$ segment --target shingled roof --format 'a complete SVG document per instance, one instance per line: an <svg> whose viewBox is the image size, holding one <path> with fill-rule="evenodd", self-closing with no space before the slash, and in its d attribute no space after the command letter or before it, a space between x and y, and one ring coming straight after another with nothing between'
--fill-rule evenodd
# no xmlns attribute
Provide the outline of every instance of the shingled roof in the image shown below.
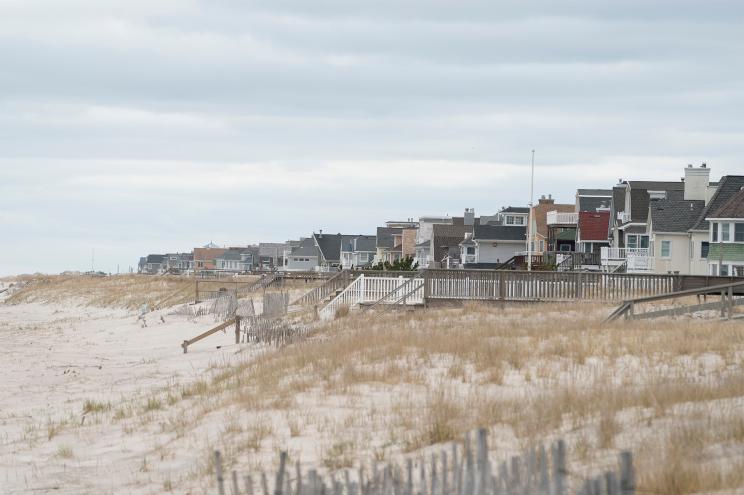
<svg viewBox="0 0 744 495"><path fill-rule="evenodd" d="M491 225L475 226L473 238L477 240L483 240L526 241L526 226L511 226Z"/></svg>
<svg viewBox="0 0 744 495"><path fill-rule="evenodd" d="M462 225L434 224L432 235L433 256L435 261L440 261L449 255L449 248L456 247L459 249L459 245L464 239L466 231L466 227Z"/></svg>
<svg viewBox="0 0 744 495"><path fill-rule="evenodd" d="M650 211L652 227L655 232L661 232L668 233L677 232L682 233L687 232L697 219L705 207L705 202L701 200L653 200L650 204Z"/></svg>
<svg viewBox="0 0 744 495"><path fill-rule="evenodd" d="M736 193L724 204L709 215L708 218L744 218L744 187Z"/></svg>
<svg viewBox="0 0 744 495"><path fill-rule="evenodd" d="M713 213L723 206L728 200L738 193L744 185L744 176L734 175L728 175L723 177L719 183L715 193L704 210L695 223L691 230L702 231L707 231L709 228L709 223L705 219L711 217Z"/></svg>
<svg viewBox="0 0 744 495"><path fill-rule="evenodd" d="M638 181L630 181L631 207L631 222L644 223L648 220L649 202L650 202L649 191L663 191L667 192L667 199L683 199L684 189L684 182Z"/></svg>

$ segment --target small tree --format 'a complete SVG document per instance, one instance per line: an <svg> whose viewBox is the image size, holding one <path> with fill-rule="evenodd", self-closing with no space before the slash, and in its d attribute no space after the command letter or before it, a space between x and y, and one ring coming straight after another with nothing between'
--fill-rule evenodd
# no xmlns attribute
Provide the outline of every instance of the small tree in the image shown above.
<svg viewBox="0 0 744 495"><path fill-rule="evenodd" d="M387 261L383 262L380 262L376 265L372 266L371 270L388 271L416 271L419 267L418 263L414 263L413 257L409 256L401 259L396 260L392 263Z"/></svg>

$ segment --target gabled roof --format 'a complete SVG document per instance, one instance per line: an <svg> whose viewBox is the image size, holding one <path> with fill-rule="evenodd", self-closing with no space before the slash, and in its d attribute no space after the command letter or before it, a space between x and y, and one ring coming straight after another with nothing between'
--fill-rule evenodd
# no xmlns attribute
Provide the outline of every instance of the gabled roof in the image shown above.
<svg viewBox="0 0 744 495"><path fill-rule="evenodd" d="M610 217L609 211L595 212L584 211L579 213L578 228L580 232L580 237L582 241L607 241L608 237L608 229Z"/></svg>
<svg viewBox="0 0 744 495"><path fill-rule="evenodd" d="M376 243L376 247L381 248L389 248L393 247L394 243L394 239L393 235L397 235L402 233L403 228L377 227Z"/></svg>
<svg viewBox="0 0 744 495"><path fill-rule="evenodd" d="M151 264L149 263L155 264L159 263L163 263L165 259L165 255L153 254L151 254L147 256L146 263Z"/></svg>
<svg viewBox="0 0 744 495"><path fill-rule="evenodd" d="M707 218L744 218L744 187L736 193L725 203L720 207L711 213Z"/></svg>
<svg viewBox="0 0 744 495"><path fill-rule="evenodd" d="M368 235L361 235L355 237L348 242L345 242L342 247L342 251L347 252L358 252L362 251L367 252L374 252L376 249L376 236Z"/></svg>
<svg viewBox="0 0 744 495"><path fill-rule="evenodd" d="M645 223L648 218L649 204L650 200L649 191L665 191L667 195L666 199L683 199L684 187L684 182L630 181L631 207L631 222L640 223Z"/></svg>
<svg viewBox="0 0 744 495"><path fill-rule="evenodd" d="M473 238L477 240L492 240L515 241L526 241L527 234L527 230L526 226L513 226L491 225L484 225L482 226L476 226L474 233Z"/></svg>
<svg viewBox="0 0 744 495"><path fill-rule="evenodd" d="M299 246L293 248L291 254L292 256L311 257L319 257L318 249L315 244L313 238L307 238L302 240L301 239Z"/></svg>
<svg viewBox="0 0 744 495"><path fill-rule="evenodd" d="M352 235L332 234L327 234L313 234L313 237L325 261L329 263L339 262L341 249L342 244L349 242L356 236Z"/></svg>
<svg viewBox="0 0 744 495"><path fill-rule="evenodd" d="M744 185L744 176L736 175L728 175L721 178L716 191L706 207L697 220L691 230L703 230L707 231L709 228L709 223L705 219L711 217L712 213L716 212L720 208L732 197L737 194Z"/></svg>
<svg viewBox="0 0 744 495"><path fill-rule="evenodd" d="M676 232L685 233L695 223L705 206L705 202L701 200L671 200L652 200L650 206L650 212L652 227L654 232Z"/></svg>

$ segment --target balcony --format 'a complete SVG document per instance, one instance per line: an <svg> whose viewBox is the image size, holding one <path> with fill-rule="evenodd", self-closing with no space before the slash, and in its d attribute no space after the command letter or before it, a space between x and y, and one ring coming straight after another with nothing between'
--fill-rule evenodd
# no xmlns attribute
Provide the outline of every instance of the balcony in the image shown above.
<svg viewBox="0 0 744 495"><path fill-rule="evenodd" d="M621 248L601 247L601 261L602 267L611 271L624 264L628 273L650 272L654 270L654 259L651 255L649 248Z"/></svg>
<svg viewBox="0 0 744 495"><path fill-rule="evenodd" d="M631 221L631 217L630 212L618 212L617 215L617 220L621 223L627 223Z"/></svg>
<svg viewBox="0 0 744 495"><path fill-rule="evenodd" d="M578 224L579 214L577 213L563 213L555 211L551 211L547 213L547 225L574 225Z"/></svg>

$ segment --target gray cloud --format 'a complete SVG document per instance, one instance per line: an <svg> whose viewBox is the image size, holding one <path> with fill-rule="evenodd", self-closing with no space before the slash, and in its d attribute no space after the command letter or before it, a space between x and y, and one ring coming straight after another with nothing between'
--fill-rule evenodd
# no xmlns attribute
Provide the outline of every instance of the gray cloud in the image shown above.
<svg viewBox="0 0 744 495"><path fill-rule="evenodd" d="M172 0L162 2L85 0L27 2L12 0L0 5L0 227L5 239L0 273L87 267L94 247L102 269L130 266L143 251L184 250L205 242L240 243L298 237L318 228L368 232L385 219L431 213L456 213L468 205L484 212L527 201L529 150L538 148L537 190L570 202L575 187L610 186L618 177L675 178L687 162L708 161L715 175L741 172L744 125L740 119L744 96L744 70L738 62L744 43L740 28L744 10L736 1L593 1L346 2L341 0L268 2Z"/></svg>

